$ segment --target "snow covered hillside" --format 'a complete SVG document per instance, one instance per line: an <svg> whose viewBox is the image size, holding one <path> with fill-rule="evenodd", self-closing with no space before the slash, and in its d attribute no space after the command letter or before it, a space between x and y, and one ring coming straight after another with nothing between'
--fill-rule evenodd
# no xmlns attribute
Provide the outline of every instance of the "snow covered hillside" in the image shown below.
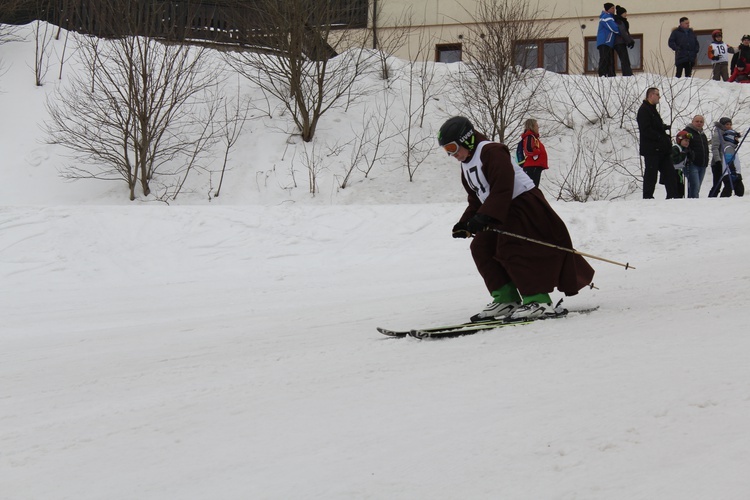
<svg viewBox="0 0 750 500"><path fill-rule="evenodd" d="M5 73L0 79L0 175L0 498L13 499L353 499L745 499L749 498L750 338L746 324L746 297L750 287L748 198L706 199L707 185L699 200L626 200L551 204L567 223L576 249L635 266L629 270L592 259L596 287L564 300L570 308L600 306L597 312L444 340L389 339L377 333L375 327L411 328L464 321L489 301L464 241L450 238L450 229L464 209L457 164L437 153L410 184L400 166L338 191L332 176L318 197L257 180L277 158L261 146L279 143L278 129L252 127L236 153L246 164L223 195L210 202L197 191L176 204L128 202L121 186L90 181L64 182L57 174L65 159L41 138L46 87L34 88L28 57L34 50L29 41L0 46ZM345 134L352 122L329 120L327 134ZM562 156L567 135L548 138ZM735 88L713 83L720 96L734 96Z"/></svg>

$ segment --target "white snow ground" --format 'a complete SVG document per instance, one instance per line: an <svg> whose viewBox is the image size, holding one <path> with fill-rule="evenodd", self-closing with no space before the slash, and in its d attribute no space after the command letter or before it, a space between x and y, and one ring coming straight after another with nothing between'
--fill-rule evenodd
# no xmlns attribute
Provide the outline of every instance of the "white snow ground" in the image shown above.
<svg viewBox="0 0 750 500"><path fill-rule="evenodd" d="M450 239L450 229L463 209L457 167L440 155L413 188L442 203L423 203L421 196L399 197L413 187L388 175L356 188L357 203L340 195L247 203L257 195L257 185L233 186L234 197L185 201L179 205L128 203L122 186L64 182L57 176L60 154L40 143L44 88L33 88L27 43L0 46L7 73L0 79L1 146L0 225L0 499L248 499L745 499L750 498L750 369L746 303L750 284L748 199L710 199L699 200L552 203L569 227L577 249L636 266L632 271L593 260L597 288L566 299L568 307L601 306L596 313L439 341L384 338L374 327L414 327L463 321L489 299L469 257L467 241Z"/></svg>

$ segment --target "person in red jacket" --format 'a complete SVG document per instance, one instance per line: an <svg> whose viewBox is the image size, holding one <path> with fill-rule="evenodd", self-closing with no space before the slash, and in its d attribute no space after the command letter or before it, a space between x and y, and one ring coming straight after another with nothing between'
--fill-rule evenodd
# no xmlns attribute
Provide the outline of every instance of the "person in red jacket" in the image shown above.
<svg viewBox="0 0 750 500"><path fill-rule="evenodd" d="M744 35L742 38L742 44L738 47L736 64L735 64L731 75L728 80L729 82L750 83L750 45L746 44L746 41L750 40L750 35Z"/></svg>
<svg viewBox="0 0 750 500"><path fill-rule="evenodd" d="M526 173L532 180L538 189L540 181L542 171L548 169L548 159L546 150L539 138L539 129L538 122L534 119L527 119L524 125L525 127L521 141L524 159L521 165Z"/></svg>

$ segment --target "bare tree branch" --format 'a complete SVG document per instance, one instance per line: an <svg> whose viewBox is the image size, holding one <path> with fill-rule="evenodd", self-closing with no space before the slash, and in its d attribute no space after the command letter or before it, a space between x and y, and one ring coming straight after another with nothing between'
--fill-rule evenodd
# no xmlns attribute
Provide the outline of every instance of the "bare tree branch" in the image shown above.
<svg viewBox="0 0 750 500"><path fill-rule="evenodd" d="M550 38L554 33L549 15L543 13L539 6L513 0L479 0L475 14L469 13L473 22L466 25L469 35L465 37L463 50L464 64L456 79L456 88L460 89L457 105L479 129L483 130L490 138L505 142L507 138L518 134L523 120L536 111L537 102L543 89L542 82L543 70L527 71L522 68L527 65L523 54L517 51L520 42Z"/></svg>
<svg viewBox="0 0 750 500"><path fill-rule="evenodd" d="M333 23L340 13L331 2L321 4L312 0L260 0L252 4L257 8L257 17L252 20L253 26L262 26L266 31L267 45L275 52L263 54L247 51L226 53L228 63L237 71L257 86L266 94L274 97L288 110L304 141L309 143L313 138L320 119L331 108L339 105L340 101L352 98L353 86L364 71L368 70L370 53L363 49L367 38L362 36L362 30L357 31L348 29L334 30Z"/></svg>
<svg viewBox="0 0 750 500"><path fill-rule="evenodd" d="M190 172L196 161L214 141L213 128L207 128L205 121L213 115L212 110L202 119L197 114L198 109L211 109L215 98L216 70L207 66L205 48L159 41L148 36L125 36L105 41L93 37L76 35L79 55L88 71L73 75L68 85L47 102L51 121L47 124L48 142L65 147L77 161L64 174L72 178L89 177L108 180L119 179L127 182L130 200L135 199L138 184L146 197L151 193L150 183L161 172L165 177ZM110 28L114 31L148 33L150 27L160 23L162 18L157 10L132 10L127 0L108 3L110 8L119 10L112 20L122 24Z"/></svg>

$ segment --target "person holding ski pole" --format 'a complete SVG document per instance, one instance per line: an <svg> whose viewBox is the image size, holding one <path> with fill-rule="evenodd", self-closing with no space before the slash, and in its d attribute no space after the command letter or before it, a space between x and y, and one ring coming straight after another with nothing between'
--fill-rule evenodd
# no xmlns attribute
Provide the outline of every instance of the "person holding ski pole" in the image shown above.
<svg viewBox="0 0 750 500"><path fill-rule="evenodd" d="M441 126L438 135L439 145L461 165L462 184L468 195L468 206L452 230L453 238L467 238L473 236L470 248L476 267L493 299L482 311L472 317L472 321L506 318L512 321L538 318L557 315L550 294L556 288L567 295L573 295L592 282L594 271L580 253L570 251L573 247L566 225L550 206L542 193L520 167L512 163L509 150L504 144L490 141L475 129L466 117L457 116L449 119ZM540 240L535 243L526 238Z"/></svg>
<svg viewBox="0 0 750 500"><path fill-rule="evenodd" d="M731 128L726 128L722 134L724 172L722 181L724 186L719 197L729 197L733 194L740 197L744 195L744 185L742 181L740 161L737 153L741 144L741 134Z"/></svg>
<svg viewBox="0 0 750 500"><path fill-rule="evenodd" d="M709 193L709 197L730 197L733 192L738 196L744 196L744 186L742 179L738 153L744 139L740 140L741 135L733 129L732 119L728 117L723 117L714 124L714 131L712 141L712 161L713 185Z"/></svg>

